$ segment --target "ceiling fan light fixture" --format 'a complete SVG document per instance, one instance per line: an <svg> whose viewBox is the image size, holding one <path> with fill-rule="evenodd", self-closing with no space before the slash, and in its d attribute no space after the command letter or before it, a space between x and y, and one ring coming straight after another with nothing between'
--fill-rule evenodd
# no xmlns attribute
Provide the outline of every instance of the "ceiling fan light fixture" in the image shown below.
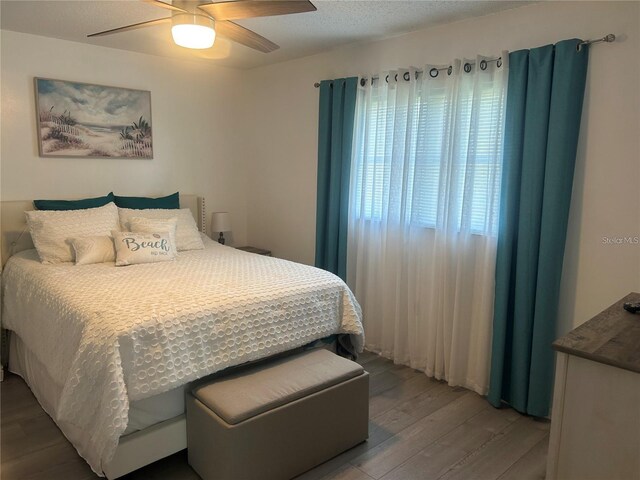
<svg viewBox="0 0 640 480"><path fill-rule="evenodd" d="M187 13L174 13L172 17L172 36L175 43L180 46L192 49L203 49L210 48L213 44L216 36L213 19L204 15Z"/></svg>

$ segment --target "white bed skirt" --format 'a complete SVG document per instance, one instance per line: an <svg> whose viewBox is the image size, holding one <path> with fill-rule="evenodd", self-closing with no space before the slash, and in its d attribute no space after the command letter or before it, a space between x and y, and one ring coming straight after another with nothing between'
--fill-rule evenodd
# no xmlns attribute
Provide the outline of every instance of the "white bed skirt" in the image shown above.
<svg viewBox="0 0 640 480"><path fill-rule="evenodd" d="M57 402L60 397L62 387L55 383L37 357L32 353L15 332L10 332L9 361L9 371L22 377L30 388L45 411L55 420L54 412L57 411ZM127 428L123 436L142 430L156 424L183 414L185 410L184 394L187 384L172 390L138 401L131 402L129 409L129 418Z"/></svg>

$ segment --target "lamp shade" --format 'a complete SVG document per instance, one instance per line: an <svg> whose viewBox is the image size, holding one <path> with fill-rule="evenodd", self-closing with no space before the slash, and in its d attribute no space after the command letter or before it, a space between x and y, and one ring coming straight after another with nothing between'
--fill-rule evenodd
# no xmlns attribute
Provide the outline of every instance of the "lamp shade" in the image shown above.
<svg viewBox="0 0 640 480"><path fill-rule="evenodd" d="M231 225L230 214L227 212L213 212L212 217L211 230L214 232L224 232L231 231Z"/></svg>
<svg viewBox="0 0 640 480"><path fill-rule="evenodd" d="M180 46L193 49L204 49L209 48L213 45L215 38L214 21L210 18L204 15L185 13L175 13L172 17L172 36L175 43Z"/></svg>

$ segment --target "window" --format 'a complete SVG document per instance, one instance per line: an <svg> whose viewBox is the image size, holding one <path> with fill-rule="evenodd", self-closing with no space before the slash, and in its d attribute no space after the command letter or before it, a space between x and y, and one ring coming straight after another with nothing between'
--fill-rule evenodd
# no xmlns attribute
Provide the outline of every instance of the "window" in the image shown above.
<svg viewBox="0 0 640 480"><path fill-rule="evenodd" d="M383 80L361 91L357 109L355 143L353 164L352 213L356 220L385 222L416 227L457 230L486 235L496 235L498 226L506 80L497 67L486 71L465 73L440 71L436 78L429 77L416 80L412 71L408 82L402 79L408 75L398 74L399 81L387 83Z"/></svg>

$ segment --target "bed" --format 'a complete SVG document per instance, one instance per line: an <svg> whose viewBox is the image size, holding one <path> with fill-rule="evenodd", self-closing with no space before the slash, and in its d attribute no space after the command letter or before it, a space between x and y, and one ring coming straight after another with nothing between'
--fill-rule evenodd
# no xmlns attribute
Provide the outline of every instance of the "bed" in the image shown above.
<svg viewBox="0 0 640 480"><path fill-rule="evenodd" d="M203 235L205 250L180 252L176 261L115 268L113 263L76 266L72 264L42 265L23 231L23 210L31 208L29 202L2 202L2 245L3 261L10 256L3 269L3 327L10 330L9 369L23 377L42 406L96 473L113 479L186 447L184 391L192 382L225 369L298 349L338 333L346 339L345 347L361 352L363 341L361 311L352 293L340 279L325 271L287 261L244 252L215 243ZM204 203L196 196L181 196L181 206L189 206L203 231Z"/></svg>

